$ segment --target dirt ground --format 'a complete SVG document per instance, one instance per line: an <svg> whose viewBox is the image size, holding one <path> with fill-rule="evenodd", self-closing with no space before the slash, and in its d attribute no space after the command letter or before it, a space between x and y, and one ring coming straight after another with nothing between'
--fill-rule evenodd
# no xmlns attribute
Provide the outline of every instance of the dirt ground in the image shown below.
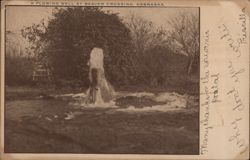
<svg viewBox="0 0 250 160"><path fill-rule="evenodd" d="M199 116L198 107L195 106L183 109L164 112L158 111L136 112L126 112L111 108L92 108L90 107L86 108L73 105L67 100L55 99L45 95L44 91L32 89L7 88L6 93L5 116L5 152L8 153L100 153L104 154L111 153L116 154L120 153L141 154L145 153L150 154L198 154L199 148ZM141 98L137 101L135 97L131 97L126 100L119 99L119 107L124 108L129 107L128 103L141 107L140 103L157 105L158 103L145 99ZM73 115L70 119L70 115Z"/></svg>

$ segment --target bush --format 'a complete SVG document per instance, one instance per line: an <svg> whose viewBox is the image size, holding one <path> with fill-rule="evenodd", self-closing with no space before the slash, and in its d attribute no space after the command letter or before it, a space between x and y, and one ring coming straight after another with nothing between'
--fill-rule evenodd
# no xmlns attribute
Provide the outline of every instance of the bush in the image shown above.
<svg viewBox="0 0 250 160"><path fill-rule="evenodd" d="M21 57L17 57L13 58L9 57L6 57L5 66L6 66L5 73L5 83L8 85L27 85L32 83L33 64L33 60L29 58Z"/></svg>
<svg viewBox="0 0 250 160"><path fill-rule="evenodd" d="M90 53L93 47L102 47L104 50L104 66L107 79L114 85L121 85L129 82L134 69L132 64L133 56L131 40L129 30L121 21L117 14L110 13L106 13L99 8L93 7L72 7L67 8L61 8L52 13L54 17L48 21L48 26L44 29L39 25L33 25L32 27L28 27L23 30L23 35L27 38L38 48L37 46L43 44L42 52L39 51L40 57L47 59L56 82L62 79L70 81L80 80L84 84L88 85L88 77L89 67L87 63L89 59Z"/></svg>
<svg viewBox="0 0 250 160"><path fill-rule="evenodd" d="M146 84L153 86L165 86L182 85L187 82L186 81L187 75L187 71L188 57L184 55L179 55L174 53L169 49L166 47L161 46L157 46L147 50L141 60L142 72L146 81Z"/></svg>
<svg viewBox="0 0 250 160"><path fill-rule="evenodd" d="M179 55L172 52L165 43L152 43L142 50L136 48L131 37L131 32L118 16L118 14L104 12L101 8L93 7L69 7L56 9L53 13L53 18L48 20L48 26L45 26L43 23L24 28L23 34L33 45L33 46L41 61L46 61L50 66L55 84L60 87L68 87L68 86L85 88L89 86L89 81L88 77L89 71L89 67L87 63L90 57L90 53L93 47L101 47L104 51L104 65L106 77L115 88L120 87L149 87L154 88L159 87L166 88L170 86L185 86L187 81L188 56ZM194 72L199 72L199 59L193 63L195 69ZM159 35L162 35L160 31Z"/></svg>

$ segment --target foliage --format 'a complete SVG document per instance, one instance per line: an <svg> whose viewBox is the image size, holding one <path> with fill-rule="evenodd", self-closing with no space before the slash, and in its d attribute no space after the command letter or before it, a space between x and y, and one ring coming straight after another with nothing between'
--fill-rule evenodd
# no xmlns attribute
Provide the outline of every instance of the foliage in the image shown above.
<svg viewBox="0 0 250 160"><path fill-rule="evenodd" d="M53 12L53 18L49 19L47 26L43 22L24 28L22 31L23 36L28 39L32 45L30 49L36 54L36 59L48 63L53 74L55 83L60 87L73 86L86 88L89 84L88 78L89 68L87 64L92 47L100 47L104 49L104 64L106 77L115 87L130 86L139 86L158 87L186 85L187 77L191 72L200 72L194 68L199 68L199 31L198 16L190 14L182 14L168 21L169 25L172 26L172 30L167 31L161 27L157 27L150 21L134 15L131 15L127 24L117 14L103 11L102 8L92 7L69 7L65 8L55 8Z"/></svg>
<svg viewBox="0 0 250 160"><path fill-rule="evenodd" d="M187 57L183 55L174 54L172 50L171 51L168 47L160 46L156 46L154 47L149 49L145 52L145 56L143 57L142 62L144 63L144 67L143 74L148 81L147 83L148 85L157 86L166 86L174 83L179 84L185 82L185 77L186 77L184 73L186 72L185 67L187 63Z"/></svg>
<svg viewBox="0 0 250 160"><path fill-rule="evenodd" d="M170 35L168 38L169 45L175 52L186 54L189 58L189 62L187 69L187 73L189 74L193 71L193 66L199 56L199 19L198 15L190 13L181 13L176 17L168 21L168 24L173 27L169 34ZM200 66L195 66L198 67Z"/></svg>
<svg viewBox="0 0 250 160"><path fill-rule="evenodd" d="M160 61L166 57L168 53L168 52L162 54L157 52L157 48L162 46L166 46L165 42L166 32L162 27L156 27L153 23L152 21L146 19L139 16L134 15L136 14L130 14L126 23L126 24L130 30L130 34L132 38L132 42L135 53L134 66L135 66L137 72L136 76L136 80L138 83L142 83L148 85L154 85L158 84L156 81L164 69L162 63L160 63L156 61Z"/></svg>
<svg viewBox="0 0 250 160"><path fill-rule="evenodd" d="M117 14L110 13L106 13L99 8L93 7L88 7L84 8L80 7L76 7L72 8L56 8L53 13L53 18L48 21L48 25L47 27L42 23L28 27L23 30L23 35L38 48L35 48L41 59L46 59L51 67L52 72L56 80L63 79L71 80L76 79L82 80L86 84L88 84L88 69L87 62L89 58L89 53L93 47L102 47L104 50L104 62L106 74L108 79L113 81L114 84L127 83L131 78L131 73L133 68L132 63L132 59L133 53L131 49L131 39L129 35L129 29L122 23Z"/></svg>
<svg viewBox="0 0 250 160"><path fill-rule="evenodd" d="M6 70L5 74L6 84L9 85L26 85L32 83L33 64L33 60L29 58L23 57L17 57L13 58L9 57L6 57L6 63L5 61Z"/></svg>
<svg viewBox="0 0 250 160"><path fill-rule="evenodd" d="M166 36L166 31L161 27L156 27L153 23L153 22L148 20L141 17L136 16L133 14L129 16L129 21L127 24L128 28L129 27L134 47L138 56L143 56L143 54L147 49L152 48L156 46L160 46L165 45L164 43L165 41L164 40Z"/></svg>

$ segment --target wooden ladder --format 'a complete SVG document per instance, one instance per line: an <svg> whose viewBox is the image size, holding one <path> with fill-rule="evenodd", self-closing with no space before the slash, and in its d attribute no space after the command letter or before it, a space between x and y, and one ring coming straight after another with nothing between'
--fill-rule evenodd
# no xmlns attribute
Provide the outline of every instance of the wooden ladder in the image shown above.
<svg viewBox="0 0 250 160"><path fill-rule="evenodd" d="M34 66L33 77L33 81L39 82L43 81L41 82L45 82L46 80L46 82L51 81L51 74L49 69L47 65L43 64L40 62L35 62Z"/></svg>

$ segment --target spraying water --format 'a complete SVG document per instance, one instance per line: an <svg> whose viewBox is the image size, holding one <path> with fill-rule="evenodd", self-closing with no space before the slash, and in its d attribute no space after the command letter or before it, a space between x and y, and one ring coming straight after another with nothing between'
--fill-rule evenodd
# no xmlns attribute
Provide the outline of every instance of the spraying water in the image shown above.
<svg viewBox="0 0 250 160"><path fill-rule="evenodd" d="M103 49L99 48L93 48L90 54L90 58L89 63L90 70L89 74L90 86L87 92L88 98L88 102L91 104L97 104L99 105L110 102L112 99L114 90L110 83L107 80L105 76L103 58Z"/></svg>

